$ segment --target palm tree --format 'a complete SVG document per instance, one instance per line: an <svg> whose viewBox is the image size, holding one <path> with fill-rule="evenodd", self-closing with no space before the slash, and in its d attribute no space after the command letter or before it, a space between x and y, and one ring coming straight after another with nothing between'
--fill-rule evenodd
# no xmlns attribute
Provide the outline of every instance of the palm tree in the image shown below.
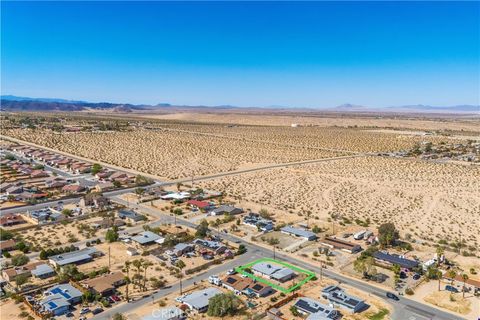
<svg viewBox="0 0 480 320"><path fill-rule="evenodd" d="M147 274L147 270L151 265L152 267L153 263L147 260L145 260L143 264L144 273L143 286L143 290L146 291L146 284Z"/></svg>
<svg viewBox="0 0 480 320"><path fill-rule="evenodd" d="M437 272L438 284L438 291L440 291L440 288L442 276L442 272L438 270Z"/></svg>
<svg viewBox="0 0 480 320"><path fill-rule="evenodd" d="M466 282L469 278L467 274L462 274L463 284L463 288L462 292L463 294L463 298L465 298L465 296Z"/></svg>
<svg viewBox="0 0 480 320"><path fill-rule="evenodd" d="M126 297L127 303L129 300L129 286L130 280L129 275L130 267L130 263L129 261L125 261L125 265L123 269L123 271L127 273L127 276L125 277L126 287Z"/></svg>
<svg viewBox="0 0 480 320"><path fill-rule="evenodd" d="M143 263L143 259L139 259L141 260L134 260L132 263L132 264L136 269L136 277L133 277L138 279L140 274Z"/></svg>
<svg viewBox="0 0 480 320"><path fill-rule="evenodd" d="M457 275L455 270L451 269L448 272L448 276L451 280L451 283L452 285L456 276Z"/></svg>

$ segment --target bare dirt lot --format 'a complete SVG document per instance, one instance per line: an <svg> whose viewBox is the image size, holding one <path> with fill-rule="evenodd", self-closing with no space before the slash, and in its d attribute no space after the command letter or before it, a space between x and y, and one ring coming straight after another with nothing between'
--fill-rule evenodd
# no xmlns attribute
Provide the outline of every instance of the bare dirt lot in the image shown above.
<svg viewBox="0 0 480 320"><path fill-rule="evenodd" d="M480 220L480 168L475 166L464 166L375 157L360 158L337 160L314 164L266 170L258 172L226 177L202 183L205 188L223 191L229 195L257 205L271 209L280 219L284 219L283 211L302 217L310 210L312 218L325 221L334 213L352 220L357 218L363 220L369 219L373 224L393 221L404 234L409 233L415 238L435 241L439 239L450 241L458 241L461 235L468 245L477 246L480 241L480 226L471 222Z"/></svg>

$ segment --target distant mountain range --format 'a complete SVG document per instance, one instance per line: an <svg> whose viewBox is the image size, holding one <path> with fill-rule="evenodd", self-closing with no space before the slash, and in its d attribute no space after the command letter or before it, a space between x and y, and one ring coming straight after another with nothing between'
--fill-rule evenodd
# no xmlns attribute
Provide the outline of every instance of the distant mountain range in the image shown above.
<svg viewBox="0 0 480 320"><path fill-rule="evenodd" d="M174 105L167 103L161 103L154 105L138 105L106 102L94 103L84 101L80 101L51 98L39 98L21 97L10 95L1 95L0 101L1 110L18 111L76 111L103 110L117 112L151 111L160 110L189 109L205 109L226 110L230 109L261 110L265 110L314 111L355 112L402 112L447 113L480 113L480 106L476 105L436 106L424 105L391 106L382 108L377 108L352 104L343 104L335 107L319 108L294 108L286 106L270 106L264 107L242 108L230 105L210 106L202 106Z"/></svg>

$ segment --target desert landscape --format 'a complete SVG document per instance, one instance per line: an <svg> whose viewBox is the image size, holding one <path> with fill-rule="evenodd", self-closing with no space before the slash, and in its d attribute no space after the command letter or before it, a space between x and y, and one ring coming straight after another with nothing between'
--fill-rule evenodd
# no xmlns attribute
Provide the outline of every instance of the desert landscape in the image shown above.
<svg viewBox="0 0 480 320"><path fill-rule="evenodd" d="M366 219L377 225L392 220L403 232L403 236L433 243L442 239L455 246L459 243L466 249L476 250L480 242L480 228L471 222L472 217L480 220L480 169L479 165L445 163L379 156L379 153L403 151L425 143L439 144L454 139L461 142L462 134L480 138L474 131L480 127L478 120L460 118L427 120L421 117L395 118L342 117L308 118L314 126L291 127L298 119L292 116L281 122L287 116L248 114L246 119L256 119L256 125L245 125L242 120L245 115L217 113L207 115L213 119L211 123L202 123L207 119L199 116L198 121L154 120L159 115L150 115L149 122L134 120L139 116L124 115L130 125L121 131L99 131L59 133L44 128L28 129L10 128L3 131L5 135L99 161L152 174L169 180L222 173L242 169L261 168L253 172L226 176L202 182L202 187L223 192L245 202L245 206L253 208L268 207L272 212L303 217L308 212L311 217L325 223L333 216L345 222ZM316 159L328 161L269 169L269 164L281 164ZM79 119L67 118L70 123L84 124L90 120L76 114ZM429 135L421 134L427 128L437 133ZM221 123L228 115L230 124ZM350 123L360 123L353 128ZM454 130L447 134L445 129Z"/></svg>

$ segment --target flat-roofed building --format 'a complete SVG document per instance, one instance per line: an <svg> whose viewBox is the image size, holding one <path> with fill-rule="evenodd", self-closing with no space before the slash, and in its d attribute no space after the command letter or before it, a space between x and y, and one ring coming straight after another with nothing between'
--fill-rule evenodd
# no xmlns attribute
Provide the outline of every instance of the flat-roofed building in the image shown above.
<svg viewBox="0 0 480 320"><path fill-rule="evenodd" d="M313 241L317 239L317 238L316 234L312 232L302 228L297 228L290 226L286 226L282 228L281 227L281 232L287 234L297 237L302 238L309 241Z"/></svg>
<svg viewBox="0 0 480 320"><path fill-rule="evenodd" d="M408 269L412 269L417 267L419 266L419 262L415 260L408 259L400 255L396 254L391 254L385 251L378 251L373 254L374 257L376 262L390 266L393 265L398 265L402 268Z"/></svg>
<svg viewBox="0 0 480 320"><path fill-rule="evenodd" d="M83 249L75 251L60 254L50 257L49 260L52 265L59 267L69 264L76 264L76 265L92 261L94 257L100 256L102 253L96 249L92 247L88 247Z"/></svg>
<svg viewBox="0 0 480 320"><path fill-rule="evenodd" d="M328 247L333 249L337 249L350 253L356 253L361 251L363 249L360 245L332 237L326 237L325 239L321 241L321 244Z"/></svg>
<svg viewBox="0 0 480 320"><path fill-rule="evenodd" d="M178 301L184 304L191 310L199 312L206 312L208 308L210 299L219 294L222 294L222 291L217 288L210 287L202 290L195 291L191 293L177 298L177 302Z"/></svg>
<svg viewBox="0 0 480 320"><path fill-rule="evenodd" d="M332 305L340 307L350 312L355 313L359 312L365 309L367 306L364 301L364 300L352 295L347 294L344 289L334 285L330 285L332 286L328 286L322 290L322 296L329 301Z"/></svg>
<svg viewBox="0 0 480 320"><path fill-rule="evenodd" d="M313 299L306 297L302 297L297 300L294 305L299 312L310 317L306 318L310 320L314 319L318 320L322 319L326 320L330 319L331 320L336 319L339 315L338 311L331 307L323 304Z"/></svg>

